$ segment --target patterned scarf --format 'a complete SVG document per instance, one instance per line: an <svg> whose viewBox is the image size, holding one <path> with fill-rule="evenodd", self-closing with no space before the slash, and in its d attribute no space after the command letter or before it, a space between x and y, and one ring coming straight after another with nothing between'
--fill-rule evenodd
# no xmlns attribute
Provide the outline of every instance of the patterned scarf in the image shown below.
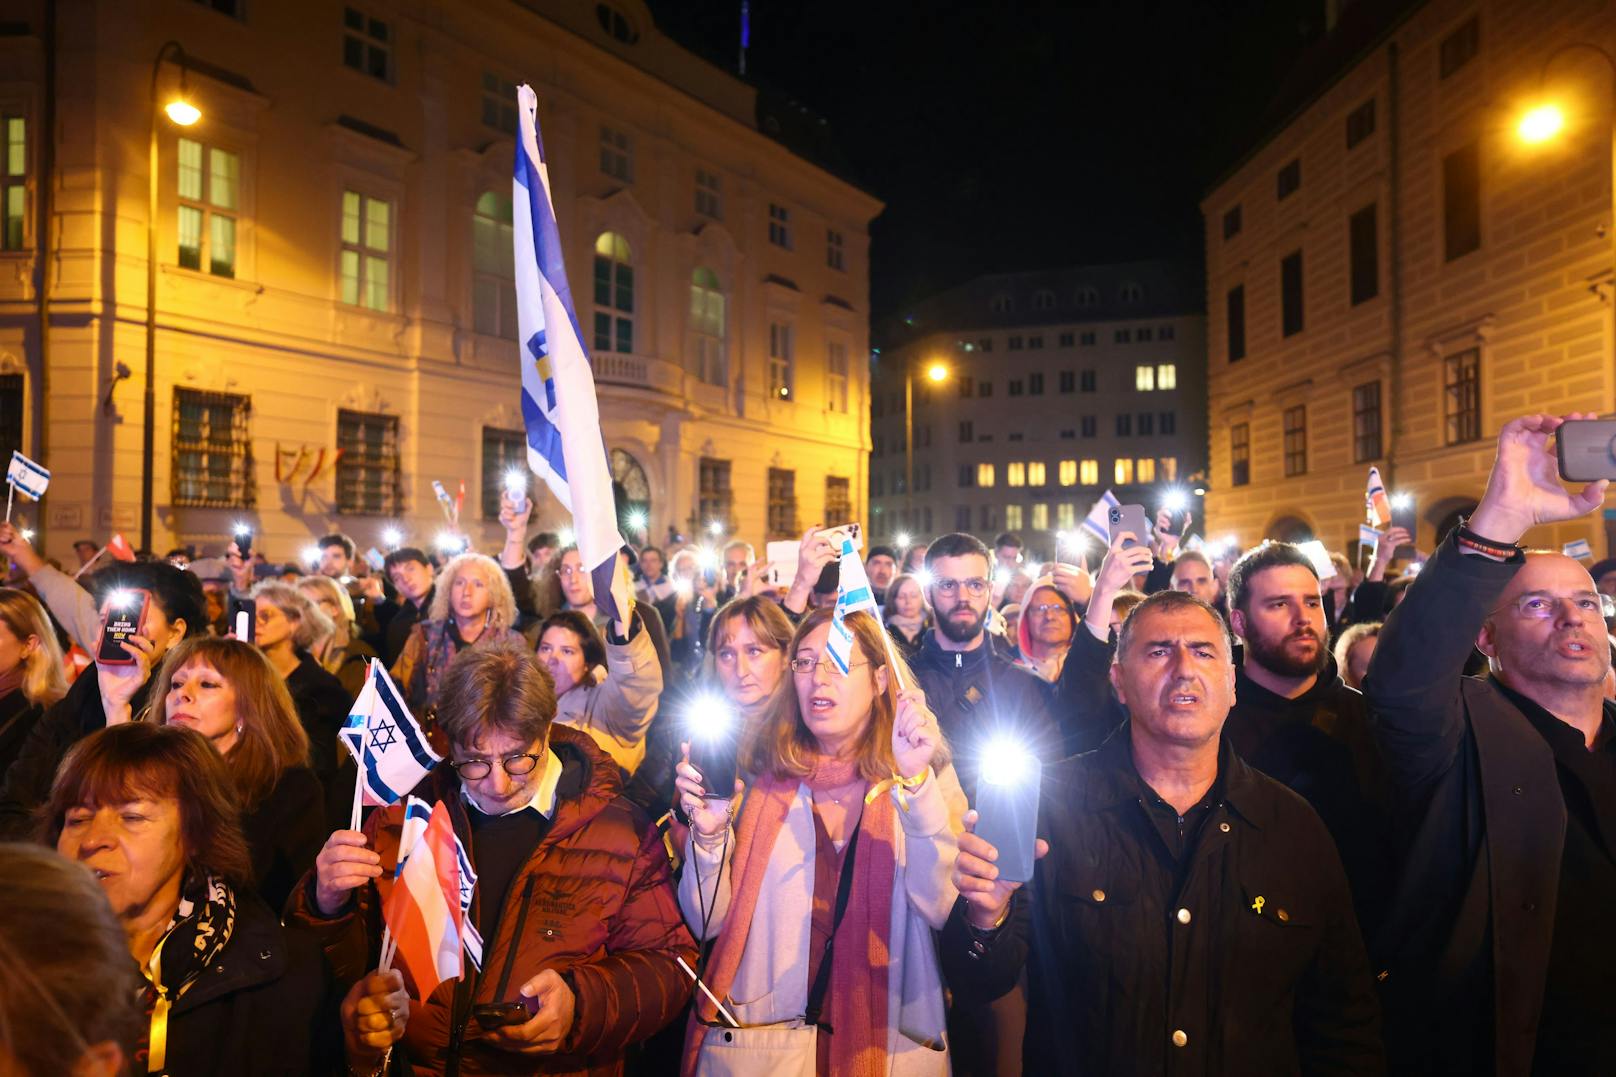
<svg viewBox="0 0 1616 1077"><path fill-rule="evenodd" d="M148 1019L146 1030L134 1053L133 1070L138 1074L161 1074L166 1072L169 1015L175 1002L183 996L226 947L233 933L236 916L235 896L225 881L210 875L203 881L187 876L176 915L141 971L146 981L139 1000Z"/></svg>

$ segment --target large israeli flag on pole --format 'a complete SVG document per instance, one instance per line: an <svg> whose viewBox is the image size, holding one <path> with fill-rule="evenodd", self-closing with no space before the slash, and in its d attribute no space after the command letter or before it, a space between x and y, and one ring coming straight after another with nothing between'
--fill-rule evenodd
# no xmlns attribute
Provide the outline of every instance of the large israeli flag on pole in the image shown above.
<svg viewBox="0 0 1616 1077"><path fill-rule="evenodd" d="M521 401L530 467L573 516L573 528L582 561L591 571L597 608L613 620L626 621L630 608L627 574L618 572L618 553L624 542L618 530L611 476L601 428L594 383L566 273L536 115L537 97L529 85L518 88L520 137L516 147L513 195L514 254L521 366Z"/></svg>

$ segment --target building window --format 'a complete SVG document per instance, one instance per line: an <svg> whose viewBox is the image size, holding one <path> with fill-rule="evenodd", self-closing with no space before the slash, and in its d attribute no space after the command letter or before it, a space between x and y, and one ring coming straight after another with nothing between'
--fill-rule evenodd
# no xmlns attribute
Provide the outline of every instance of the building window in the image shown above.
<svg viewBox="0 0 1616 1077"><path fill-rule="evenodd" d="M1477 250L1481 244L1481 210L1479 144L1474 142L1443 158L1443 211L1445 258L1450 261Z"/></svg>
<svg viewBox="0 0 1616 1077"><path fill-rule="evenodd" d="M698 168L695 174L695 210L697 214L715 220L722 220L722 205L721 180L718 175Z"/></svg>
<svg viewBox="0 0 1616 1077"><path fill-rule="evenodd" d="M174 393L171 494L175 505L190 507L251 508L255 503L255 480L249 426L251 407L250 397L236 394L200 391L176 387Z"/></svg>
<svg viewBox="0 0 1616 1077"><path fill-rule="evenodd" d="M1092 438L1097 436L1097 417L1092 415L1085 415L1080 417L1080 422L1081 436L1084 438Z"/></svg>
<svg viewBox="0 0 1616 1077"><path fill-rule="evenodd" d="M1008 380L1008 396L1017 397L1023 395L1023 383L1022 379L1013 378Z"/></svg>
<svg viewBox="0 0 1616 1077"><path fill-rule="evenodd" d="M845 271L845 248L844 237L842 233L833 229L827 231L827 266L835 271Z"/></svg>
<svg viewBox="0 0 1616 1077"><path fill-rule="evenodd" d="M528 473L527 446L524 431L508 430L484 426L482 430L482 457L481 480L482 514L485 519L498 519L501 507L501 496L506 488L505 476L512 471L520 471L524 476Z"/></svg>
<svg viewBox="0 0 1616 1077"><path fill-rule="evenodd" d="M596 240L593 266L594 286L594 351L630 354L634 351L634 274L630 244L624 237L614 232L603 232Z"/></svg>
<svg viewBox="0 0 1616 1077"><path fill-rule="evenodd" d="M396 416L339 409L337 438L339 453L336 476L337 512L345 514L394 516L402 512L401 469L398 441L399 420Z"/></svg>
<svg viewBox="0 0 1616 1077"><path fill-rule="evenodd" d="M991 352L993 349L993 342L992 338L983 338L978 341L978 350L982 352Z"/></svg>
<svg viewBox="0 0 1616 1077"><path fill-rule="evenodd" d="M1119 484L1130 484L1134 482L1134 463L1132 459L1126 458L1119 458L1114 461L1114 483Z"/></svg>
<svg viewBox="0 0 1616 1077"><path fill-rule="evenodd" d="M346 7L344 11L343 62L347 67L384 81L392 78L391 64L392 37L388 22L369 16L353 7Z"/></svg>
<svg viewBox="0 0 1616 1077"><path fill-rule="evenodd" d="M1055 309L1056 301L1054 293L1046 289L1041 289L1034 292L1032 299L1032 308L1036 311L1047 311Z"/></svg>
<svg viewBox="0 0 1616 1077"><path fill-rule="evenodd" d="M1224 240L1228 240L1239 234L1243 228L1242 207L1238 204L1225 211L1222 220L1222 235Z"/></svg>
<svg viewBox="0 0 1616 1077"><path fill-rule="evenodd" d="M1168 391L1176 389L1176 364L1157 364L1156 369L1156 387L1158 391Z"/></svg>
<svg viewBox="0 0 1616 1077"><path fill-rule="evenodd" d="M733 494L731 484L731 462L725 459L701 457L699 461L699 491L698 518L703 521L718 521L725 525L726 532L733 528Z"/></svg>
<svg viewBox="0 0 1616 1077"><path fill-rule="evenodd" d="M602 29L615 40L626 45L634 45L638 39L638 32L626 14L611 5L604 3L598 3L595 9L597 20Z"/></svg>
<svg viewBox="0 0 1616 1077"><path fill-rule="evenodd" d="M993 396L993 382L990 380L979 380L977 388L977 395L983 398L987 398Z"/></svg>
<svg viewBox="0 0 1616 1077"><path fill-rule="evenodd" d="M1044 337L1040 334L1029 335L1027 345L1030 350L1041 350L1044 346Z"/></svg>
<svg viewBox="0 0 1616 1077"><path fill-rule="evenodd" d="M1067 502L1056 504L1056 529L1067 530L1072 529L1076 523L1075 511L1076 507L1074 503Z"/></svg>
<svg viewBox="0 0 1616 1077"><path fill-rule="evenodd" d="M1135 385L1136 391L1152 391L1156 388L1155 377L1155 367L1147 364L1136 366L1135 379Z"/></svg>
<svg viewBox="0 0 1616 1077"><path fill-rule="evenodd" d="M1473 16L1442 40L1439 46L1439 77L1445 79L1458 71L1476 56L1479 50L1479 18Z"/></svg>
<svg viewBox="0 0 1616 1077"><path fill-rule="evenodd" d="M1230 289L1226 296L1226 325L1228 361L1233 362L1244 358L1246 354L1246 342L1244 288L1240 285Z"/></svg>
<svg viewBox="0 0 1616 1077"><path fill-rule="evenodd" d="M1446 443L1450 445L1477 440L1481 435L1481 413L1479 363L1479 348L1470 348L1445 358L1445 397Z"/></svg>
<svg viewBox="0 0 1616 1077"><path fill-rule="evenodd" d="M1375 132L1376 120L1375 98L1371 98L1349 113L1346 120L1346 148L1350 150L1371 136Z"/></svg>
<svg viewBox="0 0 1616 1077"><path fill-rule="evenodd" d="M960 420L958 430L958 440L962 443L970 443L973 439L973 424L971 420Z"/></svg>
<svg viewBox="0 0 1616 1077"><path fill-rule="evenodd" d="M1042 461L1028 461L1027 466L1027 485L1031 487L1043 487L1046 483L1046 464Z"/></svg>
<svg viewBox="0 0 1616 1077"><path fill-rule="evenodd" d="M976 486L990 488L995 485L995 468L993 463L978 463L976 471Z"/></svg>
<svg viewBox="0 0 1616 1077"><path fill-rule="evenodd" d="M1079 471L1079 483L1084 486L1093 486L1099 483L1099 474L1098 459L1085 459L1080 462Z"/></svg>
<svg viewBox="0 0 1616 1077"><path fill-rule="evenodd" d="M1382 455L1381 414L1381 386L1379 380L1356 386L1353 390L1354 463L1364 463L1374 461Z"/></svg>
<svg viewBox="0 0 1616 1077"><path fill-rule="evenodd" d="M1098 305L1100 301L1099 290L1091 286L1082 286L1077 289L1074 295L1074 304L1081 309L1091 308Z"/></svg>
<svg viewBox="0 0 1616 1077"><path fill-rule="evenodd" d="M1286 477L1305 474L1307 470L1307 438L1306 405L1298 405L1286 409L1283 416L1284 456L1284 465Z"/></svg>
<svg viewBox="0 0 1616 1077"><path fill-rule="evenodd" d="M961 488L968 488L974 486L974 471L970 464L959 466L959 472L958 483Z"/></svg>
<svg viewBox="0 0 1616 1077"><path fill-rule="evenodd" d="M1079 341L1081 346L1093 346L1096 344L1097 334L1093 331L1086 331L1079 334Z"/></svg>
<svg viewBox="0 0 1616 1077"><path fill-rule="evenodd" d="M1160 474L1162 481L1177 481L1178 475L1177 462L1176 457L1165 457L1160 459Z"/></svg>
<svg viewBox="0 0 1616 1077"><path fill-rule="evenodd" d="M793 247L789 209L779 204L769 203L769 227L768 231L769 243L790 251Z"/></svg>
<svg viewBox="0 0 1616 1077"><path fill-rule="evenodd" d="M343 197L340 279L342 303L381 311L390 310L390 272L392 203L353 191L345 191Z"/></svg>
<svg viewBox="0 0 1616 1077"><path fill-rule="evenodd" d="M0 172L0 250L21 251L25 247L28 197L27 192L27 169L28 163L26 118L17 114L0 114L0 134L4 141L0 149L4 155Z"/></svg>
<svg viewBox="0 0 1616 1077"><path fill-rule="evenodd" d="M1049 506L1045 503L1035 503L1031 508L1031 529L1036 530L1047 530L1049 525Z"/></svg>
<svg viewBox="0 0 1616 1077"><path fill-rule="evenodd" d="M1126 414L1118 413L1115 418L1115 430L1117 436L1132 436L1132 418L1131 414Z"/></svg>
<svg viewBox="0 0 1616 1077"><path fill-rule="evenodd" d="M1022 350L1024 345L1023 337L1019 334L1008 336L1007 345L1008 350Z"/></svg>
<svg viewBox="0 0 1616 1077"><path fill-rule="evenodd" d="M1283 200L1299 189L1301 182L1301 171L1299 157L1286 164L1278 173L1276 182L1277 200Z"/></svg>
<svg viewBox="0 0 1616 1077"><path fill-rule="evenodd" d="M796 494L795 493L795 470L769 468L767 475L767 533L770 540L786 539L798 535Z"/></svg>
<svg viewBox="0 0 1616 1077"><path fill-rule="evenodd" d="M599 166L602 173L625 183L632 182L633 177L632 156L632 145L629 134L602 124L599 129Z"/></svg>
<svg viewBox="0 0 1616 1077"><path fill-rule="evenodd" d="M24 378L22 374L0 375L0 458L9 461L12 453L23 449L24 417L25 404L24 397Z"/></svg>
<svg viewBox="0 0 1616 1077"><path fill-rule="evenodd" d="M1174 326L1170 325L1165 325L1158 328L1157 339L1164 342L1174 340L1176 335L1176 330Z"/></svg>
<svg viewBox="0 0 1616 1077"><path fill-rule="evenodd" d="M975 385L975 379L968 375L962 375L957 379L959 396L963 399L972 397Z"/></svg>
<svg viewBox="0 0 1616 1077"><path fill-rule="evenodd" d="M1249 423L1233 424L1230 429L1231 471L1231 486L1247 486L1250 481L1250 460Z"/></svg>
<svg viewBox="0 0 1616 1077"><path fill-rule="evenodd" d="M1135 282L1129 281L1121 285L1118 293L1120 302L1124 304L1137 304L1143 302L1145 293L1143 287Z"/></svg>
<svg viewBox="0 0 1616 1077"><path fill-rule="evenodd" d="M1137 432L1139 436L1147 437L1154 436L1154 413L1145 412L1147 413L1140 413L1137 417Z"/></svg>
<svg viewBox="0 0 1616 1077"><path fill-rule="evenodd" d="M849 373L848 350L845 344L833 341L828 344L827 366L828 370L827 389L829 411L847 413L849 409Z"/></svg>
<svg viewBox="0 0 1616 1077"><path fill-rule="evenodd" d="M1135 332L1135 341L1141 343L1150 342L1153 338L1153 330L1149 327L1140 327Z"/></svg>
<svg viewBox="0 0 1616 1077"><path fill-rule="evenodd" d="M512 83L491 72L484 72L482 79L482 121L485 126L514 137L520 132L516 107L516 89Z"/></svg>
<svg viewBox="0 0 1616 1077"><path fill-rule="evenodd" d="M1021 504L1012 504L1005 507L1005 527L1010 530L1020 530L1023 526L1023 510Z"/></svg>
<svg viewBox="0 0 1616 1077"><path fill-rule="evenodd" d="M850 489L850 479L843 477L833 477L827 476L825 480L825 495L824 518L825 526L833 526L849 522L853 519L853 514Z"/></svg>
<svg viewBox="0 0 1616 1077"><path fill-rule="evenodd" d="M1070 370L1064 370L1059 372L1058 377L1058 391L1062 394L1070 394L1074 392L1076 383L1075 372Z"/></svg>
<svg viewBox="0 0 1616 1077"><path fill-rule="evenodd" d="M1160 435L1169 436L1176 434L1176 413L1172 411L1165 411L1158 414L1158 427Z"/></svg>
<svg viewBox="0 0 1616 1077"><path fill-rule="evenodd" d="M1131 338L1130 330L1126 329L1118 329L1114 331L1114 343L1129 343Z"/></svg>
<svg viewBox="0 0 1616 1077"><path fill-rule="evenodd" d="M1156 481L1156 462L1154 458L1142 458L1135 461L1135 469L1136 481L1140 483L1150 483Z"/></svg>
<svg viewBox="0 0 1616 1077"><path fill-rule="evenodd" d="M494 192L486 192L479 197L473 216L474 281L473 286L474 323L477 333L515 340L518 332L514 276L512 205L510 197Z"/></svg>
<svg viewBox="0 0 1616 1077"><path fill-rule="evenodd" d="M1304 324L1302 251L1294 251L1282 260L1280 269L1281 289L1282 336L1288 337L1302 331Z"/></svg>
<svg viewBox="0 0 1616 1077"><path fill-rule="evenodd" d="M235 277L237 260L237 219L240 197L240 160L239 155L181 137L177 144L177 195L178 265L224 277Z"/></svg>
<svg viewBox="0 0 1616 1077"><path fill-rule="evenodd" d="M1075 334L1072 332L1061 332L1058 336L1058 346L1062 348L1066 348L1074 346L1075 342Z"/></svg>
<svg viewBox="0 0 1616 1077"><path fill-rule="evenodd" d="M1373 203L1352 214L1349 219L1350 303L1356 305L1374 298L1378 293L1378 247L1377 206Z"/></svg>
<svg viewBox="0 0 1616 1077"><path fill-rule="evenodd" d="M1080 391L1085 393L1096 392L1096 372L1091 369L1080 371Z"/></svg>
<svg viewBox="0 0 1616 1077"><path fill-rule="evenodd" d="M1078 462L1074 459L1060 461L1058 465L1058 481L1061 486L1072 486L1076 484L1078 472Z"/></svg>
<svg viewBox="0 0 1616 1077"><path fill-rule="evenodd" d="M1042 395L1044 391L1044 375L1040 372L1035 372L1028 375L1028 391L1029 395Z"/></svg>
<svg viewBox="0 0 1616 1077"><path fill-rule="evenodd" d="M990 300L990 311L995 314L1004 314L1011 313L1014 309L1013 299L1008 294L998 294Z"/></svg>
<svg viewBox="0 0 1616 1077"><path fill-rule="evenodd" d="M955 530L959 532L969 532L971 525L971 508L967 505L956 506L955 526Z"/></svg>
<svg viewBox="0 0 1616 1077"><path fill-rule="evenodd" d="M794 367L794 327L786 322L771 322L769 329L769 379L768 392L771 398L790 399L793 393Z"/></svg>
<svg viewBox="0 0 1616 1077"><path fill-rule="evenodd" d="M1026 466L1024 462L1018 461L1007 462L1006 471L1006 484L1010 487L1024 487L1026 483Z"/></svg>
<svg viewBox="0 0 1616 1077"><path fill-rule="evenodd" d="M727 371L725 342L727 330L726 300L715 271L705 267L697 267L692 274L690 316L691 354L697 378L709 384L727 385Z"/></svg>

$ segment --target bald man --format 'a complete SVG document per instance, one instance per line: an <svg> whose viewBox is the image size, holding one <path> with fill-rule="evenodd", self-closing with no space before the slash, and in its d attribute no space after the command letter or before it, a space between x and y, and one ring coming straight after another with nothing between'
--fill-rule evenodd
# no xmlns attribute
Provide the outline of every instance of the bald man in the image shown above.
<svg viewBox="0 0 1616 1077"><path fill-rule="evenodd" d="M1581 563L1556 553L1525 551L1517 544L1530 528L1585 516L1603 504L1605 481L1569 492L1559 482L1552 438L1564 419L1536 414L1505 425L1485 493L1474 514L1448 537L1387 620L1364 683L1376 730L1401 806L1406 873L1376 960L1387 1009L1389 1055L1395 1072L1602 1075L1616 1070L1616 916L1616 708L1602 694L1610 657L1596 584ZM1460 675L1473 644L1489 659L1490 677L1479 679Z"/></svg>

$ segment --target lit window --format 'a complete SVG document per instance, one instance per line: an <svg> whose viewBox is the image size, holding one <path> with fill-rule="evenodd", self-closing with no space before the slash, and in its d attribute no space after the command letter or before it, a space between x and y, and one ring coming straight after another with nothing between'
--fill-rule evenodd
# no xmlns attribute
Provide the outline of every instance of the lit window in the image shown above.
<svg viewBox="0 0 1616 1077"><path fill-rule="evenodd" d="M380 311L390 309L391 203L352 191L345 191L343 197L341 268L341 298L344 303Z"/></svg>
<svg viewBox="0 0 1616 1077"><path fill-rule="evenodd" d="M1046 483L1046 464L1041 461L1032 461L1027 463L1027 485L1034 487L1043 487Z"/></svg>
<svg viewBox="0 0 1616 1077"><path fill-rule="evenodd" d="M178 265L225 277L234 277L236 272L237 217L240 193L240 160L237 154L212 147L182 137L178 142L177 224L178 232Z"/></svg>
<svg viewBox="0 0 1616 1077"><path fill-rule="evenodd" d="M1178 477L1178 471L1176 457L1165 457L1160 459L1160 466L1159 468L1161 479L1168 482L1176 481Z"/></svg>
<svg viewBox="0 0 1616 1077"><path fill-rule="evenodd" d="M0 149L0 217L0 250L23 250L25 243L25 224L27 213L27 142L26 119L20 115L0 115L0 137L4 137Z"/></svg>
<svg viewBox="0 0 1616 1077"><path fill-rule="evenodd" d="M1073 486L1077 483L1078 466L1076 460L1061 460L1058 467L1058 477L1060 486Z"/></svg>
<svg viewBox="0 0 1616 1077"><path fill-rule="evenodd" d="M1133 460L1126 458L1117 458L1114 463L1114 481L1118 484L1131 484L1134 480L1134 471Z"/></svg>
<svg viewBox="0 0 1616 1077"><path fill-rule="evenodd" d="M1056 505L1056 528L1065 530L1075 527L1075 504L1067 502Z"/></svg>
<svg viewBox="0 0 1616 1077"><path fill-rule="evenodd" d="M1155 373L1155 368L1148 365L1136 366L1135 388L1139 391L1151 391L1156 388Z"/></svg>
<svg viewBox="0 0 1616 1077"><path fill-rule="evenodd" d="M993 463L979 463L977 467L977 487L991 487L995 485L995 472Z"/></svg>
<svg viewBox="0 0 1616 1077"><path fill-rule="evenodd" d="M473 286L474 325L478 333L513 340L517 338L517 317L515 299L512 206L510 197L494 192L486 192L478 198L473 219L474 280Z"/></svg>
<svg viewBox="0 0 1616 1077"><path fill-rule="evenodd" d="M696 376L707 384L727 385L725 340L727 331L726 300L714 270L697 266L692 275L690 317L691 355Z"/></svg>
<svg viewBox="0 0 1616 1077"><path fill-rule="evenodd" d="M1098 485L1099 479L1099 470L1098 461L1094 459L1085 459L1080 462L1079 473L1079 481L1081 485L1088 486Z"/></svg>
<svg viewBox="0 0 1616 1077"><path fill-rule="evenodd" d="M1143 458L1136 461L1136 473L1137 481L1141 483L1155 482L1156 472L1156 461L1152 458Z"/></svg>
<svg viewBox="0 0 1616 1077"><path fill-rule="evenodd" d="M833 341L828 344L827 364L828 368L827 389L829 410L846 414L849 409L849 367L847 346L843 343Z"/></svg>
<svg viewBox="0 0 1616 1077"><path fill-rule="evenodd" d="M1033 530L1047 530L1049 525L1048 520L1049 515L1048 510L1049 506L1044 503L1037 503L1032 506L1031 517L1031 526Z"/></svg>
<svg viewBox="0 0 1616 1077"><path fill-rule="evenodd" d="M1176 388L1176 364L1161 364L1156 367L1156 389L1161 390L1172 390Z"/></svg>
<svg viewBox="0 0 1616 1077"><path fill-rule="evenodd" d="M1006 473L1007 486L1014 487L1022 487L1026 485L1026 467L1023 462L1015 461L1007 464Z"/></svg>
<svg viewBox="0 0 1616 1077"><path fill-rule="evenodd" d="M1023 513L1022 506L1018 504L1005 506L1005 525L1007 529L1018 530L1023 527Z"/></svg>
<svg viewBox="0 0 1616 1077"><path fill-rule="evenodd" d="M634 349L634 273L630 246L624 237L614 232L603 232L596 239L594 262L594 351L630 354Z"/></svg>

